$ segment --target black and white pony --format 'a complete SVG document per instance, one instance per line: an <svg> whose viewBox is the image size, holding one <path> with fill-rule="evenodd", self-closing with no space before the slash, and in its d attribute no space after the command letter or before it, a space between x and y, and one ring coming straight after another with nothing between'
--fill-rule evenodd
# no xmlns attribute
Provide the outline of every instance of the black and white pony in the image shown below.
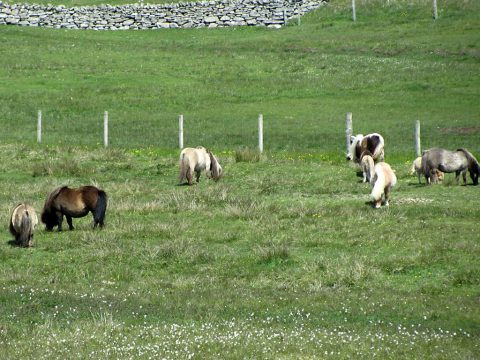
<svg viewBox="0 0 480 360"><path fill-rule="evenodd" d="M457 184L461 173L466 186L466 172L468 170L474 185L478 185L478 181L480 173L480 165L474 156L466 149L462 148L455 151L451 151L439 148L435 148L424 151L422 157L422 165L427 184L435 183L438 182L437 172L438 170L445 173L451 173L455 171Z"/></svg>
<svg viewBox="0 0 480 360"><path fill-rule="evenodd" d="M375 162L384 161L384 139L379 133L375 133L365 135L359 134L355 136L351 136L349 150L346 158L350 161L352 160L356 163L360 163L362 153L367 150L370 152L372 157Z"/></svg>
<svg viewBox="0 0 480 360"><path fill-rule="evenodd" d="M205 171L206 176L216 181L222 176L222 169L216 157L212 152L202 146L195 148L184 148L181 152L179 162L179 181L180 185L185 178L190 186L193 182L193 173L195 173L196 182L198 182L202 171Z"/></svg>

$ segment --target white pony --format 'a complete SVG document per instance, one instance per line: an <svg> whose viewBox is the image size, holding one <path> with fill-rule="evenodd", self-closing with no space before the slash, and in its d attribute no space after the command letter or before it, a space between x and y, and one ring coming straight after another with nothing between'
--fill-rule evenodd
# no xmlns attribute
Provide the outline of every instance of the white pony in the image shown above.
<svg viewBox="0 0 480 360"><path fill-rule="evenodd" d="M384 161L384 139L379 133L375 133L365 135L359 134L355 136L351 136L350 143L350 147L347 156L347 160L352 160L356 163L360 163L362 153L367 150L370 152L372 157L374 161Z"/></svg>
<svg viewBox="0 0 480 360"><path fill-rule="evenodd" d="M179 166L180 169L179 178L180 185L185 178L190 186L192 183L194 171L196 175L196 182L199 182L200 174L204 170L207 177L218 181L222 174L222 169L216 157L207 149L203 147L199 147L195 148L184 148L181 152Z"/></svg>
<svg viewBox="0 0 480 360"><path fill-rule="evenodd" d="M361 154L360 165L362 169L363 177L363 182L372 182L373 178L374 170L374 162L373 158L368 150L366 150Z"/></svg>
<svg viewBox="0 0 480 360"><path fill-rule="evenodd" d="M412 164L411 171L410 169L409 175L412 175L416 174L418 178L419 184L422 184L421 179L424 174L424 172L422 164L422 157L420 156L415 159ZM438 181L438 182L442 182L444 178L444 173L442 172L437 169L436 172L436 177Z"/></svg>
<svg viewBox="0 0 480 360"><path fill-rule="evenodd" d="M396 184L397 180L396 176L389 164L384 162L380 162L375 165L375 173L373 181L373 188L370 196L372 201L375 208L379 208L382 203L382 198L384 198L383 204L388 207L389 203L389 197L391 189Z"/></svg>
<svg viewBox="0 0 480 360"><path fill-rule="evenodd" d="M29 247L33 245L33 234L35 229L38 224L38 218L34 209L34 208L27 204L21 203L14 208L11 215L9 224L9 228L10 232L15 238L15 242L19 245L23 247Z"/></svg>

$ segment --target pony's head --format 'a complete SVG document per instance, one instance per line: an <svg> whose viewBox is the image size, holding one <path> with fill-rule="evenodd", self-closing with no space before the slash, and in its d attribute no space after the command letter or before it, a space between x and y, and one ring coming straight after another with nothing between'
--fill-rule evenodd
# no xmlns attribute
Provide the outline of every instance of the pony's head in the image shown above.
<svg viewBox="0 0 480 360"><path fill-rule="evenodd" d="M467 150L463 148L456 150L458 151L462 151L465 155L467 159L468 163L468 168L470 176L474 185L478 185L479 181L480 171L480 165L476 158Z"/></svg>
<svg viewBox="0 0 480 360"><path fill-rule="evenodd" d="M472 180L474 185L478 185L479 183L480 170L480 166L478 162L476 161L470 166L469 170L470 176Z"/></svg>
<svg viewBox="0 0 480 360"><path fill-rule="evenodd" d="M359 134L355 136L352 135L350 138L350 144L346 158L349 161L354 160L356 156L356 147L359 142L364 138L363 134Z"/></svg>
<svg viewBox="0 0 480 360"><path fill-rule="evenodd" d="M222 168L217 159L210 151L207 151L210 158L210 167L211 175L213 180L218 181L222 175L223 171Z"/></svg>
<svg viewBox="0 0 480 360"><path fill-rule="evenodd" d="M57 223L56 215L50 210L52 209L44 208L42 213L41 215L41 219L42 223L44 223L46 227L46 230L49 231L53 230L53 227L58 224Z"/></svg>

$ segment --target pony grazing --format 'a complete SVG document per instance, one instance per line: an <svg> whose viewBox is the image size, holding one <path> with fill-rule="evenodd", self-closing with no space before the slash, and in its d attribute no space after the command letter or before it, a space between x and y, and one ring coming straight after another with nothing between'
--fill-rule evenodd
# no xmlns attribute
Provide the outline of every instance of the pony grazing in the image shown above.
<svg viewBox="0 0 480 360"><path fill-rule="evenodd" d="M107 203L107 194L102 190L94 186L83 186L76 189L72 189L65 186L56 189L49 194L45 203L41 217L41 221L46 225L46 230L51 231L54 226L58 226L58 231L62 231L63 216L65 215L70 230L74 229L72 222L72 218L77 218L86 216L90 211L93 214L94 228L98 225L103 228Z"/></svg>
<svg viewBox="0 0 480 360"><path fill-rule="evenodd" d="M384 199L383 204L388 207L389 203L389 198L390 192L392 187L396 185L397 179L395 174L391 168L390 165L384 162L380 162L376 164L374 169L375 173L373 181L373 188L370 196L374 207L379 208L382 202L382 196Z"/></svg>
<svg viewBox="0 0 480 360"><path fill-rule="evenodd" d="M438 182L438 177L436 171L439 170L445 173L450 173L455 172L457 182L458 184L460 173L462 175L465 186L466 184L466 172L468 170L474 185L478 185L478 180L480 173L480 165L474 156L467 150L462 148L455 151L451 151L439 148L434 148L423 152L422 159L422 164L423 172L425 176L427 184L435 183Z"/></svg>
<svg viewBox="0 0 480 360"><path fill-rule="evenodd" d="M361 133L355 136L351 136L350 142L350 146L349 151L347 155L347 160L351 161L352 160L356 163L360 163L362 153L367 150L370 152L372 157L374 161L384 161L384 139L380 134L376 133L372 133L364 136Z"/></svg>
<svg viewBox="0 0 480 360"><path fill-rule="evenodd" d="M409 175L417 174L419 184L421 184L421 178L423 174L422 157L418 157L413 161L412 166ZM438 182L442 182L444 179L444 173L440 171L437 168L436 172L436 176L438 180Z"/></svg>
<svg viewBox="0 0 480 360"><path fill-rule="evenodd" d="M180 170L179 175L179 184L181 184L183 180L187 180L189 185L191 185L193 181L193 174L195 171L196 182L198 183L202 171L205 171L206 177L210 177L216 181L222 176L222 169L216 157L207 149L203 147L198 147L196 148L184 148L181 152L179 166Z"/></svg>
<svg viewBox="0 0 480 360"><path fill-rule="evenodd" d="M368 150L366 150L361 154L360 159L360 165L362 169L363 177L363 182L371 182L373 178L374 170L374 162L373 158Z"/></svg>
<svg viewBox="0 0 480 360"><path fill-rule="evenodd" d="M11 215L9 224L9 228L10 232L15 238L16 243L23 247L31 247L33 244L33 235L35 229L38 224L38 218L34 209L34 208L27 204L21 203L14 208Z"/></svg>

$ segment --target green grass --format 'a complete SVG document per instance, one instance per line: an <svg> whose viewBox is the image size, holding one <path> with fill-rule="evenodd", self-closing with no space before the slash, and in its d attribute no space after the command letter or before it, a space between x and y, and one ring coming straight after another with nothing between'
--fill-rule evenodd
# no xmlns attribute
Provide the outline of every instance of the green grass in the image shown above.
<svg viewBox="0 0 480 360"><path fill-rule="evenodd" d="M440 20L431 21L429 2L392 1L388 7L372 1L357 4L357 24L350 23L348 1L336 1L302 19L302 24L275 31L253 28L152 31L100 32L0 27L0 201L0 352L5 359L123 358L271 359L324 358L473 359L478 358L480 273L478 186L456 186L453 174L447 174L443 185L425 187L407 174L414 156L414 120L422 120L422 146L467 147L479 158L479 3L475 1L440 1ZM74 220L75 231L46 233L41 226L35 234L35 248L23 249L9 245L8 212L20 201L30 202L40 213L47 194L58 185L99 184L110 195L105 229L91 230L91 216ZM386 138L386 157L399 178L388 209L374 210L366 203L370 189L344 160L344 116L352 110L355 132L379 131ZM185 146L205 145L213 149L224 169L224 176L217 184L204 178L195 186L177 186L177 115L185 115ZM255 152L257 114L264 114L265 154ZM35 144L36 110L44 111L44 144ZM110 148L102 149L102 122L105 109L110 114Z"/></svg>

